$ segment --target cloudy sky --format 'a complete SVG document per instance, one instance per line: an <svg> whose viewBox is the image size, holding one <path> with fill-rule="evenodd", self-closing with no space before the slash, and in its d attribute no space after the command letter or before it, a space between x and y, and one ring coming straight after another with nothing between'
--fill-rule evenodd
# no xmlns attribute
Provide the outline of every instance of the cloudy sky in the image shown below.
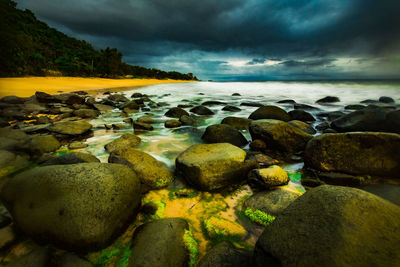
<svg viewBox="0 0 400 267"><path fill-rule="evenodd" d="M201 79L226 80L282 80L335 79L371 79L400 78L400 0L216 0L63 0L17 0L19 8L32 10L38 18L69 35L89 41L97 48L116 47L123 52L125 61L130 64L184 72L192 72Z"/></svg>

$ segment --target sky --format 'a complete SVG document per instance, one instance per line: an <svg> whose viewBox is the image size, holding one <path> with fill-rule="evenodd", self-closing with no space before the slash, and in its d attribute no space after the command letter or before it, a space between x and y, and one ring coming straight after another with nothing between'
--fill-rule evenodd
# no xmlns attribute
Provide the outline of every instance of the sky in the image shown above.
<svg viewBox="0 0 400 267"><path fill-rule="evenodd" d="M19 8L32 10L38 18L53 27L69 35L92 43L95 48L116 47L124 54L123 60L130 64L195 74L199 79L228 81L243 80L297 80L350 79L400 79L400 0L203 0L31 0L16 0Z"/></svg>

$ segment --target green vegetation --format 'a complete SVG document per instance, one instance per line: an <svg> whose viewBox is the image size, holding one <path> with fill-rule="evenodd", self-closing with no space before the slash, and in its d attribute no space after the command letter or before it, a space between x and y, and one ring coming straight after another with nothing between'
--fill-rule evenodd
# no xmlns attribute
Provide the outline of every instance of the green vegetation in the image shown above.
<svg viewBox="0 0 400 267"><path fill-rule="evenodd" d="M261 211L262 210L254 210L250 208L247 208L244 213L251 221L262 225L264 226L268 226L269 225L275 220L275 216L273 216Z"/></svg>
<svg viewBox="0 0 400 267"><path fill-rule="evenodd" d="M222 241L227 240L235 242L244 238L247 234L246 230L240 224L218 217L212 216L204 221L203 224L204 231L207 237L216 243Z"/></svg>
<svg viewBox="0 0 400 267"><path fill-rule="evenodd" d="M301 181L302 176L302 172L291 172L287 171L287 173L289 177L290 181L294 182L298 182Z"/></svg>
<svg viewBox="0 0 400 267"><path fill-rule="evenodd" d="M162 179L158 179L156 182L156 187L159 188L166 187L164 186L168 185L169 181L168 179L160 178Z"/></svg>
<svg viewBox="0 0 400 267"><path fill-rule="evenodd" d="M155 214L153 215L148 214L144 214L144 218L145 220L149 220L162 219L163 217L164 212L166 205L164 202L156 200L149 200L145 198L144 197L143 202L144 204L151 203L155 204L157 206L157 210Z"/></svg>
<svg viewBox="0 0 400 267"><path fill-rule="evenodd" d="M0 35L2 40L0 43L0 77L21 76L28 75L45 76L74 76L107 77L114 78L129 75L133 77L145 78L195 80L197 79L192 73L184 74L175 71L167 72L156 69L150 69L138 66L133 66L121 61L123 56L116 48L107 48L99 51L94 49L93 46L85 41L72 38L36 19L35 15L29 10L21 10L16 8L17 4L10 0L0 0Z"/></svg>
<svg viewBox="0 0 400 267"><path fill-rule="evenodd" d="M114 266L119 267L125 267L128 265L128 261L131 254L130 243L126 243L128 244L124 244L115 246L101 250L99 255L93 259L92 258L92 263L93 263L95 267L107 266L111 263L109 262L115 262Z"/></svg>
<svg viewBox="0 0 400 267"><path fill-rule="evenodd" d="M196 240L195 240L191 231L185 229L185 232L183 238L186 249L189 251L190 257L190 261L189 266L192 267L196 264L196 260L198 255L198 244Z"/></svg>

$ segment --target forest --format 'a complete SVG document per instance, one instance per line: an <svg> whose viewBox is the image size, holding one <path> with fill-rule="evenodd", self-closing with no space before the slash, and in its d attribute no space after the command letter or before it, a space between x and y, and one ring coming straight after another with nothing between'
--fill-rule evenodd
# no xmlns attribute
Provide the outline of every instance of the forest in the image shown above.
<svg viewBox="0 0 400 267"><path fill-rule="evenodd" d="M21 10L17 8L17 3L9 0L0 0L0 34L1 38L0 47L0 77L41 76L71 76L117 78L121 77L146 78L192 80L198 80L192 73L184 74L174 71L164 71L157 69L138 66L133 66L122 61L123 54L115 48L108 47L98 51L88 42L70 37L59 31L38 20L30 10Z"/></svg>

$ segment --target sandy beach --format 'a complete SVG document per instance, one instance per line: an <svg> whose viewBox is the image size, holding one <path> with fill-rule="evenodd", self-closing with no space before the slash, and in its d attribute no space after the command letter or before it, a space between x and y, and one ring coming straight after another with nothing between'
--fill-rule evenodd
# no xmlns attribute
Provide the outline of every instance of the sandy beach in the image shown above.
<svg viewBox="0 0 400 267"><path fill-rule="evenodd" d="M120 91L126 89L131 89L135 87L143 87L157 84L190 82L188 81L178 80L138 79L116 79L94 78L66 77L24 77L20 78L0 78L0 98L9 95L15 95L21 97L28 97L32 95L37 91L45 92L51 94L55 94L63 92L67 92L83 90L93 94L102 90L111 90Z"/></svg>

